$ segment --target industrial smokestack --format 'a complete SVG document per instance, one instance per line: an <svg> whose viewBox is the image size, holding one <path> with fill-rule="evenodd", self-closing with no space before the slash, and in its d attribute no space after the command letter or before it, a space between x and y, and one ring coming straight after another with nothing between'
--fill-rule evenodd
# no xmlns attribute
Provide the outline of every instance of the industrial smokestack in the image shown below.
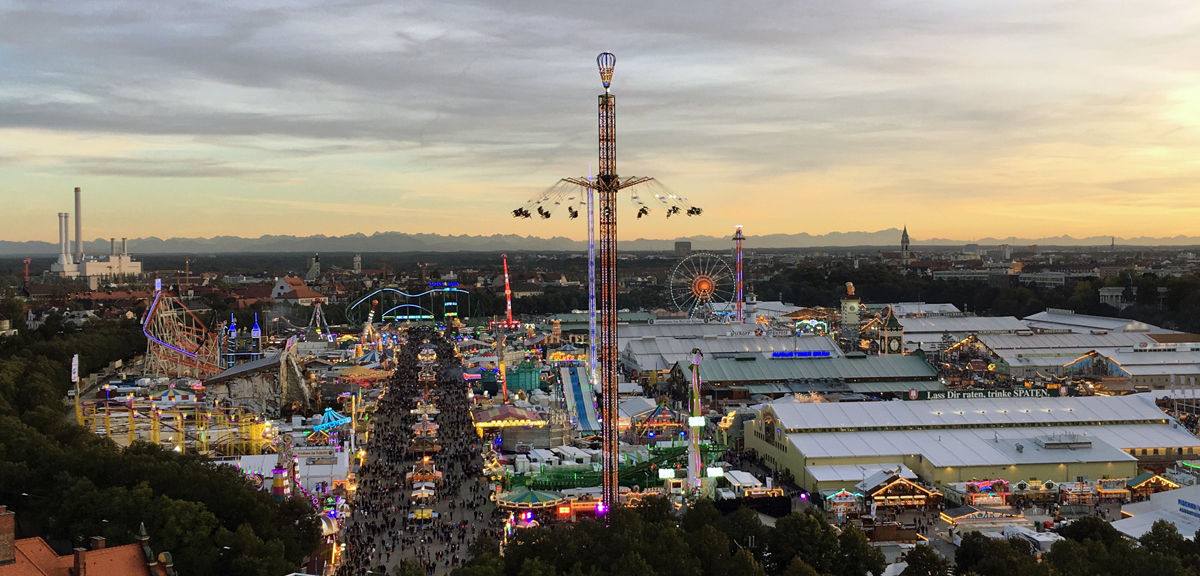
<svg viewBox="0 0 1200 576"><path fill-rule="evenodd" d="M115 246L115 237L110 237L110 255L116 255Z"/></svg>
<svg viewBox="0 0 1200 576"><path fill-rule="evenodd" d="M59 235L58 239L59 259L59 263L64 266L71 263L69 248L69 232L68 213L60 212L58 215L58 231Z"/></svg>
<svg viewBox="0 0 1200 576"><path fill-rule="evenodd" d="M122 240L121 249L121 253L122 255L126 255L128 254L127 249L127 238L123 237Z"/></svg>
<svg viewBox="0 0 1200 576"><path fill-rule="evenodd" d="M82 229L81 188L76 186L74 190L75 194L75 259L76 263L82 263L84 259Z"/></svg>

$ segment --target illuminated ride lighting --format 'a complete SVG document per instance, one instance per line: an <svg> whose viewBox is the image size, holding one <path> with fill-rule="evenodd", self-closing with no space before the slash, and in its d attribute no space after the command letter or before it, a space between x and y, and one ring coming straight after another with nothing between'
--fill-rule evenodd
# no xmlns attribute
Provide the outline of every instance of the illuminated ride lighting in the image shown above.
<svg viewBox="0 0 1200 576"><path fill-rule="evenodd" d="M154 301L147 311L142 326L144 335L149 339L159 344L192 358L198 358L197 354L178 348L151 335L148 330L148 325L151 314L159 302L162 296L161 291L156 294Z"/></svg>
<svg viewBox="0 0 1200 576"><path fill-rule="evenodd" d="M350 417L344 417L342 418L314 426L313 432L318 432L350 423L351 419Z"/></svg>
<svg viewBox="0 0 1200 576"><path fill-rule="evenodd" d="M410 294L394 288L383 288L375 291L365 296L350 306L350 308L356 307L368 299L383 292L392 292L410 298L416 298L433 293L448 292L453 292L465 294L470 294L470 292L456 288L451 287L447 288L430 289L416 294Z"/></svg>

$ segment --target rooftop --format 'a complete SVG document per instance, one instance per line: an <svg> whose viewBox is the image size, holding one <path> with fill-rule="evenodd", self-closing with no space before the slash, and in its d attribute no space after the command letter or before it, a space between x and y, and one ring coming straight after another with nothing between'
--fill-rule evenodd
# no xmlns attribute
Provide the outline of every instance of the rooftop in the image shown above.
<svg viewBox="0 0 1200 576"><path fill-rule="evenodd" d="M1034 314L1023 319L1030 327L1049 329L1068 329L1074 332L1087 333L1096 330L1102 330L1110 332L1172 333L1176 332L1141 322L1127 319L1079 314L1069 310L1050 308L1044 311Z"/></svg>
<svg viewBox="0 0 1200 576"><path fill-rule="evenodd" d="M722 382L779 382L813 380L848 381L911 381L936 380L936 372L926 361L917 356L870 356L859 358L834 357L826 358L801 357L793 358L727 358L705 359L702 363L700 373L704 381L711 383Z"/></svg>
<svg viewBox="0 0 1200 576"><path fill-rule="evenodd" d="M927 316L925 317L903 317L898 319L904 329L906 336L911 333L933 332L940 334L944 332L957 333L965 332L976 333L1015 333L1029 330L1028 326L1020 320L1011 316L992 317L984 316Z"/></svg>
<svg viewBox="0 0 1200 576"><path fill-rule="evenodd" d="M1106 424L1169 423L1169 419L1155 404L1152 395L1135 394L1124 396L1058 397L1044 398L1000 398L848 403L797 403L789 401L774 401L768 405L786 431L843 431L910 428L915 429L960 428L980 426L991 426L1007 428L1046 425L1087 425L1098 422Z"/></svg>
<svg viewBox="0 0 1200 576"><path fill-rule="evenodd" d="M1110 426L1082 426L1063 428L1062 433L1087 435L1091 442L1091 447L1072 449L1048 449L1037 445L1029 436L1029 430L1006 428L972 428L951 430L900 430L853 432L801 433L788 434L788 439L805 458L897 457L920 453L935 467L1000 466L1028 464L1136 461L1135 457L1122 450L1136 448L1173 446L1200 446L1200 440L1180 428L1167 425L1114 425Z"/></svg>

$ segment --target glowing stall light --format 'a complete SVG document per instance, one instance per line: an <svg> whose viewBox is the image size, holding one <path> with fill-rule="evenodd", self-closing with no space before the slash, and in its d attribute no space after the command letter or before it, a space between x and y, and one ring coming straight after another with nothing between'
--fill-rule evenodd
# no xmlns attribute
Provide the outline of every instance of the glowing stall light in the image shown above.
<svg viewBox="0 0 1200 576"><path fill-rule="evenodd" d="M720 478L724 477L724 470L720 467L706 467L706 476L710 478Z"/></svg>
<svg viewBox="0 0 1200 576"><path fill-rule="evenodd" d="M688 416L688 426L696 428L703 427L705 426L705 418L702 416Z"/></svg>
<svg viewBox="0 0 1200 576"><path fill-rule="evenodd" d="M674 479L676 475L674 468L660 468L658 471L658 478L662 480L670 479Z"/></svg>
<svg viewBox="0 0 1200 576"><path fill-rule="evenodd" d="M595 509L596 514L601 516L606 515L608 511L608 507L602 502L597 502Z"/></svg>
<svg viewBox="0 0 1200 576"><path fill-rule="evenodd" d="M772 353L772 358L808 358L831 357L831 351L776 351Z"/></svg>

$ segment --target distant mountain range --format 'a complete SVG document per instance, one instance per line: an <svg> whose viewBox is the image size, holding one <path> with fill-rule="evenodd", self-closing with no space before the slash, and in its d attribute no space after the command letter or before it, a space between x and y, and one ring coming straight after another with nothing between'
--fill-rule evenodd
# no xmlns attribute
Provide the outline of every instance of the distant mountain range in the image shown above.
<svg viewBox="0 0 1200 576"><path fill-rule="evenodd" d="M210 238L138 238L129 240L130 252L136 254L192 253L278 252L443 252L470 251L570 251L586 249L586 243L563 237L545 238L515 235L470 236L384 232L370 235L356 234L341 236L293 236L267 235L256 238L221 236ZM890 228L873 232L834 232L818 235L803 233L747 236L746 248L801 248L870 246L899 248L900 229ZM1101 236L1082 238L1059 236L1042 238L986 238L970 241L935 238L913 240L914 250L924 246L960 246L966 244L989 246L1008 244L1016 247L1036 244L1040 246L1109 246L1113 237ZM729 237L693 236L674 239L639 239L619 242L620 250L661 251L672 250L676 241L691 241L693 250L724 250L732 246ZM57 244L37 241L20 242L0 241L0 256L40 256L57 254ZM1115 239L1118 246L1200 246L1200 237L1181 236L1165 238L1138 237ZM110 247L107 238L85 242L85 254L106 255Z"/></svg>

